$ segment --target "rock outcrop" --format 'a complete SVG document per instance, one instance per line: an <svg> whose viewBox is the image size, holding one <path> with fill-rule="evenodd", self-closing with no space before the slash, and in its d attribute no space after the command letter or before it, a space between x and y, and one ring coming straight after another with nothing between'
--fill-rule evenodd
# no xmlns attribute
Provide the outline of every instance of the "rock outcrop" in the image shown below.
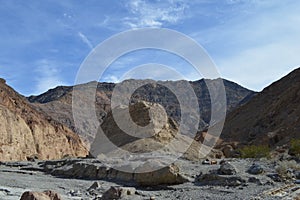
<svg viewBox="0 0 300 200"><path fill-rule="evenodd" d="M112 164L111 166L98 160L90 159L81 160L79 159L68 159L64 160L52 161L47 161L43 163L39 163L41 168L37 168L40 170L55 176L69 178L74 178L94 180L107 180L112 181L123 182L129 185L148 186L169 185L179 184L190 181L180 173L180 169L174 164L167 166L163 165L160 161L153 161L146 163L142 164L139 162L133 162L129 165L124 165L124 160L120 165L116 166ZM128 167L132 168L132 172L121 171L123 169L130 168Z"/></svg>
<svg viewBox="0 0 300 200"><path fill-rule="evenodd" d="M34 157L41 159L59 159L66 155L77 157L78 156L87 156L87 151L80 139L78 135L71 131L70 129L46 116L42 113L35 110L24 97L20 95L2 81L0 82L0 122L1 120L0 129L0 160L4 161L19 160L25 160Z"/></svg>
<svg viewBox="0 0 300 200"><path fill-rule="evenodd" d="M182 156L190 160L198 160L204 157L206 151L202 152L199 149L206 150L207 147L197 142L191 137L181 134L177 123L166 115L162 106L158 104L141 101L135 104L134 104L129 107L125 106L115 108L114 112L109 112L107 116L104 120L96 137L90 148L90 152L93 157L104 154L110 157L122 157L135 156L139 157L140 155L147 156L169 157L170 156L178 157ZM114 119L120 119L119 124ZM132 117L125 115L129 112Z"/></svg>

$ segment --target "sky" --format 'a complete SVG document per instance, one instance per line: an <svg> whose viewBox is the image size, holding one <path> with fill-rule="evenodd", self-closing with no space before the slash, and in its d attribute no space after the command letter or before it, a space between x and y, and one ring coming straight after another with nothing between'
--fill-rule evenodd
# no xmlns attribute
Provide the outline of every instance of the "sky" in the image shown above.
<svg viewBox="0 0 300 200"><path fill-rule="evenodd" d="M300 7L300 1L294 0L200 0L195 1L187 0L91 0L84 1L66 0L13 0L9 1L0 0L0 77L6 79L7 83L23 95L36 95L44 92L59 85L73 85L78 71L83 61L96 46L110 37L123 31L142 28L165 28L175 30L187 35L199 43L206 51L214 62L221 77L231 80L247 88L258 91L300 66ZM158 63L173 68L189 80L196 80L202 78L189 63L175 55L159 50L146 49L138 51L131 52L117 59L106 71L99 81L118 82L136 66L145 65L149 67L149 72L133 78L154 78L164 80L175 79L179 77L170 77L167 70L152 69L147 63Z"/></svg>

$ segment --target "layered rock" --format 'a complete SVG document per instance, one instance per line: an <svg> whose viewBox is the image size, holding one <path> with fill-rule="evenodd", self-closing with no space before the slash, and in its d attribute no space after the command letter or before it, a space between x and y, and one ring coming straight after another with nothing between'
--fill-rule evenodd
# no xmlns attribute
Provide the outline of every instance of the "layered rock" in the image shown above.
<svg viewBox="0 0 300 200"><path fill-rule="evenodd" d="M1 132L0 137L0 160L4 161L17 160L25 160L33 156L42 159L54 159L61 158L66 155L73 156L87 156L87 149L85 148L78 135L71 131L70 129L46 116L42 113L37 111L29 104L25 98L20 95L2 81L0 84L0 118L1 122L0 127Z"/></svg>

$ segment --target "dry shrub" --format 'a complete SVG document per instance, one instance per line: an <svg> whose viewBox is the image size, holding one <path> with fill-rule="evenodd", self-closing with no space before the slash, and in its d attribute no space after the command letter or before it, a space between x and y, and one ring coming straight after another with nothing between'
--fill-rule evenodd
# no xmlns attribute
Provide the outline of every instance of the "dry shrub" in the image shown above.
<svg viewBox="0 0 300 200"><path fill-rule="evenodd" d="M282 161L278 162L276 167L276 171L280 177L287 179L291 179L292 178L292 174L291 172L295 170L300 170L300 167L295 160L291 160L289 161Z"/></svg>
<svg viewBox="0 0 300 200"><path fill-rule="evenodd" d="M291 145L290 144L289 154L294 155L298 157L300 157L300 139L292 139L290 143Z"/></svg>
<svg viewBox="0 0 300 200"><path fill-rule="evenodd" d="M264 145L260 145L256 146L257 145L252 145L250 146L246 146L240 149L241 157L244 158L269 158L270 156L270 148L268 146Z"/></svg>

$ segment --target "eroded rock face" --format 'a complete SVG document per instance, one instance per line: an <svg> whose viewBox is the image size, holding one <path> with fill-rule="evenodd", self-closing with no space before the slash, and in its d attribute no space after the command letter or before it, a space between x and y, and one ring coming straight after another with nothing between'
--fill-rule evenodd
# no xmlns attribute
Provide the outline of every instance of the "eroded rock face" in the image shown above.
<svg viewBox="0 0 300 200"><path fill-rule="evenodd" d="M76 134L66 127L32 108L25 98L18 94L11 88L2 82L0 85L0 118L1 122L0 127L1 132L0 137L0 161L26 160L34 155L41 159L59 159L67 154L75 157L80 156L87 156L87 151L80 139Z"/></svg>

